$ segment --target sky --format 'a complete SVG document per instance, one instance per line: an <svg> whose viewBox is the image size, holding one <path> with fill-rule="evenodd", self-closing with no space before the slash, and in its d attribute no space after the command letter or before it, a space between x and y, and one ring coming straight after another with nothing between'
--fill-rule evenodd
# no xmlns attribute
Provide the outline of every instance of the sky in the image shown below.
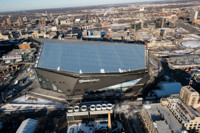
<svg viewBox="0 0 200 133"><path fill-rule="evenodd" d="M96 5L113 4L123 3L140 2L158 1L168 1L166 0L0 0L0 11L12 11L23 10L40 9L53 8L68 7L72 7L87 6Z"/></svg>

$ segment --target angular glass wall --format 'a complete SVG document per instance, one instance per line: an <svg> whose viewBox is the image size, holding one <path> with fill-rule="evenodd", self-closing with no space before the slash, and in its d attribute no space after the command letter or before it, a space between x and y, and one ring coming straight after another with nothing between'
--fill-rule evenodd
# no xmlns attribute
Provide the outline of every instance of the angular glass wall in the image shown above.
<svg viewBox="0 0 200 133"><path fill-rule="evenodd" d="M55 86L55 85L50 82L44 77L36 71L36 74L40 85L42 89L46 89L47 90L56 92L61 93L63 92Z"/></svg>

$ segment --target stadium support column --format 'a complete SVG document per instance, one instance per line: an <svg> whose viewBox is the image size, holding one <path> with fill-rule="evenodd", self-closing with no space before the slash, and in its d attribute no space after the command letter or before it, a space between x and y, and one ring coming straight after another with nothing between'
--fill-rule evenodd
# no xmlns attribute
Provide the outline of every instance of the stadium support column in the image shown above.
<svg viewBox="0 0 200 133"><path fill-rule="evenodd" d="M108 110L108 127L109 133L111 133L111 117L110 110Z"/></svg>

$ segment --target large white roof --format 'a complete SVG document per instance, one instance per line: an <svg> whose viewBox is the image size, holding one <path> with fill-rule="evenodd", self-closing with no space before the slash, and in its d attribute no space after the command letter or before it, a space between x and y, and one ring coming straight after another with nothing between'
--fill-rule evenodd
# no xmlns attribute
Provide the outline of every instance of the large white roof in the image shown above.
<svg viewBox="0 0 200 133"><path fill-rule="evenodd" d="M179 94L182 87L181 83L177 82L162 82L157 85L162 89L158 90L156 90L153 92L157 95L156 96L161 98L162 97L167 97L171 95L172 94Z"/></svg>
<svg viewBox="0 0 200 133"><path fill-rule="evenodd" d="M25 120L21 123L21 124L19 128L17 129L16 133L34 133L36 127L38 123L38 121L30 118L29 118Z"/></svg>
<svg viewBox="0 0 200 133"><path fill-rule="evenodd" d="M38 67L43 68L58 70L74 72L79 73L99 73L102 71L106 73L109 72L120 72L136 70L140 69L144 69L146 68L145 45L121 44L113 44L109 43L107 44L103 44L99 42L90 43L86 42L81 42L81 41L74 43L71 41L67 41L64 43L45 43L39 60Z"/></svg>

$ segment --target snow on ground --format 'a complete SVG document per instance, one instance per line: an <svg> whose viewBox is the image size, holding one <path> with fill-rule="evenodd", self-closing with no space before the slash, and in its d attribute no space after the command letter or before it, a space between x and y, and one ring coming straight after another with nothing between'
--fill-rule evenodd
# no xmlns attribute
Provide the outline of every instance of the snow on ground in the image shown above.
<svg viewBox="0 0 200 133"><path fill-rule="evenodd" d="M188 33L190 32L183 28L179 28L178 27L177 32L183 32Z"/></svg>
<svg viewBox="0 0 200 133"><path fill-rule="evenodd" d="M62 103L55 102L41 98L36 97L31 95L24 95L20 97L19 97L16 99L10 102L13 103L27 103L42 104L50 104L51 105L60 104Z"/></svg>
<svg viewBox="0 0 200 133"><path fill-rule="evenodd" d="M200 47L200 40L195 40L191 41L193 40L188 41L190 40L182 42L182 45L188 48L195 48Z"/></svg>
<svg viewBox="0 0 200 133"><path fill-rule="evenodd" d="M117 104L115 108L117 108L114 110L118 113L122 113L127 114L129 111L130 113L131 106L127 104Z"/></svg>
<svg viewBox="0 0 200 133"><path fill-rule="evenodd" d="M173 52L178 54L182 54L191 52L195 49L188 49L188 48L184 50L174 50Z"/></svg>
<svg viewBox="0 0 200 133"><path fill-rule="evenodd" d="M199 36L195 34L189 34L191 38L192 37L198 39L200 39L200 36Z"/></svg>
<svg viewBox="0 0 200 133"><path fill-rule="evenodd" d="M68 127L67 133L75 133L79 132L88 133L95 133L95 130L103 130L107 131L108 123L106 122L100 123L96 123L93 121L89 122L88 124L84 123L82 123L74 124ZM121 130L123 127L121 123L117 121L116 120L117 128L113 129L112 128L112 132L117 131L121 131Z"/></svg>
<svg viewBox="0 0 200 133"><path fill-rule="evenodd" d="M48 109L54 109L61 108L64 106L62 105L50 105L34 104L6 104L2 106L1 106L0 110L4 112L8 112L19 111L29 111L33 110Z"/></svg>

